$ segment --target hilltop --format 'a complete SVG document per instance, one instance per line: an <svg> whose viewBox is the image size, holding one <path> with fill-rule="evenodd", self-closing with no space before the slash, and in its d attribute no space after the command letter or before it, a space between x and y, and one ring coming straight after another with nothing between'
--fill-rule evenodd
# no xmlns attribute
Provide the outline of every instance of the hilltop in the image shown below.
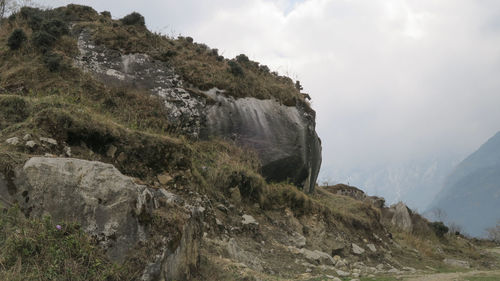
<svg viewBox="0 0 500 281"><path fill-rule="evenodd" d="M0 206L0 280L337 280L342 279L391 280L401 276L470 268L487 270L498 267L498 256L484 250L494 246L485 241L473 241L457 233L448 233L445 225L428 221L402 204L386 207L383 198L370 197L357 188L348 186L320 187L315 184L321 161L321 143L315 131L315 113L293 81L242 55L230 60L221 56L216 51L187 37L171 38L148 31L140 14L133 13L121 19L112 19L109 12L98 13L90 7L70 5L48 11L26 7L2 21L0 29Z"/></svg>

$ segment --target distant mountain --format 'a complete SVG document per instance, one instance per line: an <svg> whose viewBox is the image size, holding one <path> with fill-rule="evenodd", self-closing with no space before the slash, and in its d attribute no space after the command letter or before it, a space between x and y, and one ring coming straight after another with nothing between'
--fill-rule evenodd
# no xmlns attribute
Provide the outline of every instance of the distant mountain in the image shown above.
<svg viewBox="0 0 500 281"><path fill-rule="evenodd" d="M485 143L475 152L462 161L446 179L442 190L431 205L430 210L438 208L445 212L447 222L453 222L463 227L464 231L469 234L475 236L481 236L485 235L485 228L493 226L500 217L500 131Z"/></svg>
<svg viewBox="0 0 500 281"><path fill-rule="evenodd" d="M402 201L412 209L425 210L433 200L443 184L446 176L450 174L454 166L459 163L460 156L451 155L441 155L432 159L426 159L414 160L403 163L394 163L390 165L383 165L376 167L361 169L346 169L343 167L336 167L332 168L327 166L324 170L330 170L335 172L332 182L348 183L359 187L368 194L384 197L389 205L395 203Z"/></svg>

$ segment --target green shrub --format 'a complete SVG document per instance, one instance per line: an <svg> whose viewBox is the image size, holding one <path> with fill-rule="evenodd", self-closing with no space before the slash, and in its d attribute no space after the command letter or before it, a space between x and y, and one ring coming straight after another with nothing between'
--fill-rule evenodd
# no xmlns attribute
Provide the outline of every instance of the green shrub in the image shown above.
<svg viewBox="0 0 500 281"><path fill-rule="evenodd" d="M43 52L45 52L49 50L52 46L56 40L56 38L50 34L44 31L38 31L33 33L32 37L32 41L35 47L39 48Z"/></svg>
<svg viewBox="0 0 500 281"><path fill-rule="evenodd" d="M241 54L237 56L236 59L239 63L246 63L250 62L249 58L245 54Z"/></svg>
<svg viewBox="0 0 500 281"><path fill-rule="evenodd" d="M172 57L177 56L178 53L177 52L172 50L167 50L169 51L164 52L161 56L163 60L166 60Z"/></svg>
<svg viewBox="0 0 500 281"><path fill-rule="evenodd" d="M112 17L110 12L108 11L105 11L101 12L101 15L105 17L106 18L107 18L111 19Z"/></svg>
<svg viewBox="0 0 500 281"><path fill-rule="evenodd" d="M126 25L134 25L143 26L145 25L145 21L144 17L140 14L136 12L134 12L130 14L121 19L121 22Z"/></svg>
<svg viewBox="0 0 500 281"><path fill-rule="evenodd" d="M45 64L49 70L49 71L54 72L60 70L62 63L63 59L62 56L54 53L46 53L43 58Z"/></svg>
<svg viewBox="0 0 500 281"><path fill-rule="evenodd" d="M243 76L244 74L242 67L241 68L240 64L233 60L232 60L228 62L229 68L229 72L233 74L235 76Z"/></svg>
<svg viewBox="0 0 500 281"><path fill-rule="evenodd" d="M25 40L26 42L27 37L25 33L22 29L15 29L12 33L8 39L8 43L7 44L11 50L15 50L19 49L22 45Z"/></svg>
<svg viewBox="0 0 500 281"><path fill-rule="evenodd" d="M27 21L29 26L33 30L38 30L40 27L45 16L43 11L41 9L29 7L22 7L20 11L21 18Z"/></svg>
<svg viewBox="0 0 500 281"><path fill-rule="evenodd" d="M58 38L63 35L65 35L69 33L69 29L66 23L63 21L59 19L49 19L51 20L44 21L41 26L41 30L51 35L56 38Z"/></svg>
<svg viewBox="0 0 500 281"><path fill-rule="evenodd" d="M3 97L0 97L0 130L10 125L20 122L24 121L30 114L28 105L25 100L17 96L7 96Z"/></svg>
<svg viewBox="0 0 500 281"><path fill-rule="evenodd" d="M229 188L237 186L243 198L245 198L255 203L261 203L263 200L263 196L265 192L266 184L263 178L255 172L243 170L238 171L234 171L229 177Z"/></svg>
<svg viewBox="0 0 500 281"><path fill-rule="evenodd" d="M433 230L436 235L437 236L441 238L448 232L449 228L442 222L433 222L429 223L429 225Z"/></svg>
<svg viewBox="0 0 500 281"><path fill-rule="evenodd" d="M194 39L193 38L188 36L188 37L185 38L188 43L193 43L194 41Z"/></svg>
<svg viewBox="0 0 500 281"><path fill-rule="evenodd" d="M269 73L270 71L269 67L265 65L260 65L259 68L260 71L265 73Z"/></svg>

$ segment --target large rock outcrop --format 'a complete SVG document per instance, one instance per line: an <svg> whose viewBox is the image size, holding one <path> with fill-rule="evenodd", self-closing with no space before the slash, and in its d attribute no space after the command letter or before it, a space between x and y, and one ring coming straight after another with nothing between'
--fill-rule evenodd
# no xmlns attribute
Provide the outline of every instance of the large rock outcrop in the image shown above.
<svg viewBox="0 0 500 281"><path fill-rule="evenodd" d="M410 211L404 203L400 202L390 207L389 212L392 214L391 223L402 230L407 232L411 232L413 229L413 223L411 218Z"/></svg>
<svg viewBox="0 0 500 281"><path fill-rule="evenodd" d="M26 215L33 217L49 215L57 222L78 222L84 231L94 238L105 251L111 260L122 262L128 257L134 254L134 250L139 244L146 245L155 238L155 249L148 255L142 280L183 280L189 278L199 265L199 252L202 230L202 212L199 208L182 206L176 203L176 196L164 190L150 188L135 183L132 178L123 175L113 166L105 163L66 158L34 157L27 161L22 169L18 171L14 180L15 190L7 190L7 184L4 177L0 182L0 193L9 197L9 201L17 202ZM152 221L153 216L164 208L167 212L165 225L168 225L168 212L176 212L175 217L185 217L180 228L181 233L155 231ZM170 245L177 245L173 250Z"/></svg>
<svg viewBox="0 0 500 281"><path fill-rule="evenodd" d="M220 136L233 139L239 144L253 148L258 152L263 166L262 171L264 176L271 181L283 181L288 179L298 185L303 186L306 191L313 191L321 161L321 143L315 131L315 116L313 111L308 110L303 106L288 107L271 100L260 100L253 98L244 98L236 99L219 94L215 91L209 91L209 96L216 100L216 104L207 107L207 120L205 129L202 135L209 136Z"/></svg>
<svg viewBox="0 0 500 281"><path fill-rule="evenodd" d="M269 181L279 181L290 180L307 191L313 191L321 163L321 143L315 131L315 112L302 101L295 106L286 106L274 100L260 100L252 97L236 99L226 95L223 90L214 89L204 92L184 86L183 82L172 67L165 62L155 60L144 54L123 54L116 50L111 50L96 44L91 40L90 31L85 30L79 34L78 45L80 54L76 60L77 65L109 85L132 87L144 89L164 100L165 106L169 109L166 117L170 123L187 135L197 138L217 137L236 141L240 145L256 150L262 163L262 172Z"/></svg>

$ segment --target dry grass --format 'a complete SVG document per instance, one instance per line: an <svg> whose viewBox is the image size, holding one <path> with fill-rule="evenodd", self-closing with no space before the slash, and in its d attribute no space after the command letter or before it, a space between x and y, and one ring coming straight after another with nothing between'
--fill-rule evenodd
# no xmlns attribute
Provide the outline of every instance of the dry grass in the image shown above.
<svg viewBox="0 0 500 281"><path fill-rule="evenodd" d="M0 280L131 280L125 270L111 263L101 250L97 248L93 242L77 225L53 221L49 218L39 219L25 219L17 208L9 208L0 212ZM60 230L56 228L56 224L62 225Z"/></svg>

